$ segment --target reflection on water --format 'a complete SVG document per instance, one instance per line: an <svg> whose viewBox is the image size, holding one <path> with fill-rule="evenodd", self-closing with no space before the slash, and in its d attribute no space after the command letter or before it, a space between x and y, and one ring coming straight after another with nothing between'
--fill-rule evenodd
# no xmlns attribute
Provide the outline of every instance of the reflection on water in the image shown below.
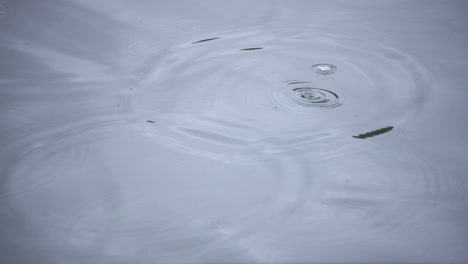
<svg viewBox="0 0 468 264"><path fill-rule="evenodd" d="M385 2L359 1L357 9L328 2L287 4L254 3L246 10L241 4L170 3L146 2L142 5L115 2L31 1L0 2L0 121L0 263L78 263L318 263L459 262L468 259L465 248L468 241L465 220L468 215L466 154L467 128L459 117L465 115L468 77L454 74L452 70L466 68L465 44L450 49L435 35L462 32L450 22L465 19L455 4L427 4L422 12L415 3L402 3L403 10ZM412 18L406 13L418 10L419 20L401 21L411 32L403 31L398 21ZM459 42L468 44L468 39L461 33ZM218 6L230 12L220 14ZM191 12L179 10L182 4Z"/></svg>

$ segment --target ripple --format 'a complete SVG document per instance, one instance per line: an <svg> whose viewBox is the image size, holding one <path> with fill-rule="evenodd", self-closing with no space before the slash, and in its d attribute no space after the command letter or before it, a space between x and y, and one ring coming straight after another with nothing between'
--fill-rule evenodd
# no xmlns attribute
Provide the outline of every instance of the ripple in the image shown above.
<svg viewBox="0 0 468 264"><path fill-rule="evenodd" d="M306 37L298 30L280 30L268 32L212 32L220 38L209 45L192 45L190 40L182 40L164 48L168 53L155 55L147 60L143 66L148 72L138 85L140 90L133 100L135 110L142 119L159 122L157 132L168 133L164 136L175 148L198 155L202 154L211 158L228 159L233 157L270 155L274 153L292 153L296 151L318 151L312 146L319 146L328 149L348 144L348 140L338 137L350 137L386 124L400 126L410 121L416 113L431 87L425 69L408 55L378 42L331 34L313 33ZM310 75L311 62L327 61L327 64L315 64L313 68L330 73L340 67L340 72L323 78L319 75ZM252 56L247 53L241 55L236 52L247 47L269 47ZM236 128L223 125L224 120L233 123ZM328 135L326 140L320 137L313 135ZM197 36L187 36L188 39L197 39ZM208 122L206 118L217 121ZM284 80L290 80L285 86ZM284 142L295 142L288 145Z"/></svg>
<svg viewBox="0 0 468 264"><path fill-rule="evenodd" d="M277 135L263 136L269 134L268 128L261 129L251 126L249 122L243 123L230 123L223 119L202 115L177 115L178 122L184 122L184 125L174 124L173 120L162 119L154 120L158 125L157 127L147 127L146 133L156 141L168 146L193 155L200 156L204 156L213 159L226 161L258 159L267 159L286 154L298 154L311 149L319 149L325 152L335 149L338 146L349 144L351 142L343 131L331 129L310 129L310 131L292 131L292 128L282 127L288 132L288 137L276 136ZM279 128L282 124L277 124Z"/></svg>
<svg viewBox="0 0 468 264"><path fill-rule="evenodd" d="M29 263L33 257L40 263L184 263L188 259L194 263L244 263L377 262L387 255L402 261L421 261L425 259L462 258L466 214L468 206L468 182L464 159L463 123L456 120L463 108L461 96L463 76L454 71L447 75L440 71L443 65L452 70L463 69L462 58L450 58L456 50L442 50L436 57L416 48L416 37L408 42L393 30L374 34L361 22L375 16L369 14L369 8L353 8L351 14L342 13L332 0L301 12L296 5L267 4L259 10L254 2L239 24L210 3L190 4L193 12L178 9L178 4L156 4L151 11L122 1L114 7L88 2L35 3L18 10L14 1L0 0L0 26L6 26L3 40L15 50L4 64L12 64L1 76L40 75L32 85L2 80L0 122L2 145L0 152L0 241L5 258L14 263ZM417 20L408 17L423 38L453 22L438 12L435 18L441 25L420 27L437 7L431 4ZM93 82L96 66L113 78ZM53 81L62 70L74 71L69 78ZM113 20L112 13L127 10L123 16ZM438 111L452 101L451 111ZM445 127L436 128L436 120L441 120ZM222 6L236 10L237 3ZM50 21L63 21L59 26L52 26ZM431 233L439 239L425 241ZM442 119L452 112L452 120ZM454 89L452 93L437 88Z"/></svg>
<svg viewBox="0 0 468 264"><path fill-rule="evenodd" d="M206 227L206 224L179 214L168 208L157 203L157 201L145 200L140 201L131 199L127 201L120 197L116 197L119 207L112 210L104 208L99 204L87 208L71 222L69 227L64 230L62 237L57 243L67 245L67 248L86 250L87 254L99 259L107 259L115 257L121 259L127 257L135 258L143 253L158 260L163 261L182 259L186 257L194 258L202 250L206 250L207 247L216 247L216 243L220 241L220 236ZM102 212L107 212L107 216L102 215Z"/></svg>
<svg viewBox="0 0 468 264"><path fill-rule="evenodd" d="M306 164L293 159L258 162L224 163L190 155L183 155L151 140L137 130L127 127L116 135L100 137L93 136L100 130L61 140L74 147L61 150L48 161L28 168L24 174L35 175L30 171L57 166L71 167L69 171L58 172L52 184L32 189L28 187L26 192L9 192L7 200L21 218L27 219L28 230L42 238L44 245L76 258L88 257L107 261L113 258L138 258L142 254L163 261L194 259L206 260L232 252L236 259L253 261L255 257L239 241L260 231L267 226L273 226L301 208L307 199L314 196L313 178L316 172ZM79 139L84 137L90 140L86 147L87 153L78 159L69 153L84 143ZM8 187L21 188L18 182ZM22 159L32 160L38 157L29 156ZM15 177L21 178L22 174L15 173ZM208 167L211 173L205 173Z"/></svg>
<svg viewBox="0 0 468 264"><path fill-rule="evenodd" d="M286 244L302 245L345 244L361 241L380 241L415 225L424 220L425 216L424 211L425 206L431 205L438 188L435 184L436 176L421 160L409 153L404 153L399 149L385 149L386 156L380 155L381 147L374 146L357 148L350 146L346 146L339 151L321 158L318 154L305 160L314 162L317 173L313 180L316 193L293 212L289 212L289 217L273 224L264 230L263 237L266 240L282 241ZM392 173L388 172L388 167L392 167Z"/></svg>
<svg viewBox="0 0 468 264"><path fill-rule="evenodd" d="M336 107L340 105L339 99L338 95L331 91L325 89L308 87L302 87L300 88L294 88L291 92L291 96L293 100L299 104L307 107L308 106L324 107L329 108Z"/></svg>
<svg viewBox="0 0 468 264"><path fill-rule="evenodd" d="M355 232L362 232L360 239L379 239L419 222L423 216L419 214L425 206L430 205L434 196L438 190L434 183L436 176L430 168L415 156L396 148L372 146L358 151L354 150L355 159L348 159L350 154L342 153L334 160L335 167L330 171L334 182L328 189L327 201L343 209L337 213L338 221L348 223L358 221L359 223L355 230L350 231L349 235ZM389 167L393 168L391 173L385 173L384 169ZM383 150L385 148L386 156L379 155Z"/></svg>
<svg viewBox="0 0 468 264"><path fill-rule="evenodd" d="M17 236L29 237L33 234L41 238L44 250L58 250L69 258L87 258L104 263L113 259L141 259L143 255L162 262L191 259L205 260L230 255L236 260L252 262L256 257L239 241L262 229L262 222L271 226L299 209L314 192L313 179L316 170L298 158L262 161L220 162L201 155L188 155L167 147L165 143L164 131L158 131L158 125L164 125L164 119L152 124L123 115L103 115L72 122L63 126L62 119L55 121L62 126L32 127L36 132L2 149L0 157L10 157L12 164L2 167L1 203L15 210L10 220L27 219L13 226L24 231ZM194 133L197 141L209 141L212 135L206 135L201 132L188 130L183 133ZM218 124L233 129L246 129L238 126L236 122L225 121ZM216 123L216 119L203 117L206 123ZM151 134L146 133L147 126L153 129ZM52 117L48 125L54 124ZM225 144L239 144L234 141Z"/></svg>
<svg viewBox="0 0 468 264"><path fill-rule="evenodd" d="M41 191L42 189L52 187L69 175L74 175L91 153L89 149L91 143L106 138L106 134L113 130L115 127L124 126L131 122L123 115L104 115L76 121L68 124L45 129L39 124L35 133L31 135L24 135L20 140L16 140L5 146L0 154L10 160L2 166L3 184L0 193L0 198L7 198L13 196L20 196L29 192ZM48 121L50 126L56 122L63 122L63 116L54 121L52 117ZM55 164L61 164L57 167Z"/></svg>
<svg viewBox="0 0 468 264"><path fill-rule="evenodd" d="M278 108L286 111L305 112L315 110L312 108L334 108L342 105L339 96L334 92L326 89L311 87L312 83L305 81L299 81L288 81L288 86L294 85L292 87L299 85L299 87L291 88L286 86L282 89L271 90L269 95L273 104Z"/></svg>

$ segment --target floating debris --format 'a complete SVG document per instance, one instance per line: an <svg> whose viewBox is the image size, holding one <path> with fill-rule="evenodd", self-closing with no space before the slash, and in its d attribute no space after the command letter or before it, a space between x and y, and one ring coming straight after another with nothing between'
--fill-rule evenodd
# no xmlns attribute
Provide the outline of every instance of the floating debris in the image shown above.
<svg viewBox="0 0 468 264"><path fill-rule="evenodd" d="M254 48L248 48L242 49L239 51L250 51L263 49L263 47L256 47Z"/></svg>
<svg viewBox="0 0 468 264"><path fill-rule="evenodd" d="M357 135L359 136L352 136L355 138L364 139L370 137L376 136L390 131L393 129L393 126L390 126L383 128L369 132L362 134Z"/></svg>
<svg viewBox="0 0 468 264"><path fill-rule="evenodd" d="M203 43L201 42L206 42L219 39L220 38L217 37L213 38L205 39L194 42L192 42L192 44Z"/></svg>

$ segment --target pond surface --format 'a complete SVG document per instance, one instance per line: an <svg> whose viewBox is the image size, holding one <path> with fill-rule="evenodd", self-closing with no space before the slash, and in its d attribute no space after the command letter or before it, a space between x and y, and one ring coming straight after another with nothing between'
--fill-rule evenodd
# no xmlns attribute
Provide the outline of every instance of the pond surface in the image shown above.
<svg viewBox="0 0 468 264"><path fill-rule="evenodd" d="M465 263L468 259L468 104L468 22L466 1L128 1L0 0L0 262L10 264L131 263Z"/></svg>

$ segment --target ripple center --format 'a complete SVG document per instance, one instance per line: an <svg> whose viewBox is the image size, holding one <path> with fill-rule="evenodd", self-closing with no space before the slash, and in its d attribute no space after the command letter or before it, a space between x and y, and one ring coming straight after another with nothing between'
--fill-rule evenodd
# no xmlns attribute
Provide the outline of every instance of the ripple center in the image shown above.
<svg viewBox="0 0 468 264"><path fill-rule="evenodd" d="M336 107L340 105L339 98L337 94L331 91L325 89L309 87L301 87L299 88L295 88L291 90L291 95L293 100L298 104L305 106L328 107Z"/></svg>
<svg viewBox="0 0 468 264"><path fill-rule="evenodd" d="M329 64L322 63L320 64L316 64L311 67L313 71L317 73L326 75L327 74L331 74L335 72L336 72L336 66Z"/></svg>

